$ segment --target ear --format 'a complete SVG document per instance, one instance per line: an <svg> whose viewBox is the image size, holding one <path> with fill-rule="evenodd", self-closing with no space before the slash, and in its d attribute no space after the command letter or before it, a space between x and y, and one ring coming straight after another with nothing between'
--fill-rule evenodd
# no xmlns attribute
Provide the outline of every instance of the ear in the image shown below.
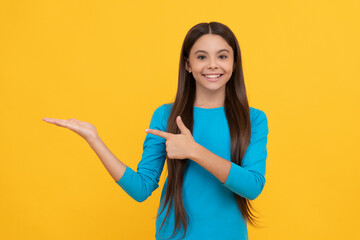
<svg viewBox="0 0 360 240"><path fill-rule="evenodd" d="M187 70L190 74L191 72L191 67L190 66L187 58L185 58L185 66L186 72Z"/></svg>

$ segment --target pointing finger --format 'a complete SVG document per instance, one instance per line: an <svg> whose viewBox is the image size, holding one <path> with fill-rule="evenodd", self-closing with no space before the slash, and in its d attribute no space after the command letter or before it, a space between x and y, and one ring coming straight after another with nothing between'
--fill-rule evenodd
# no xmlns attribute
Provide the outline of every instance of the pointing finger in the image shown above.
<svg viewBox="0 0 360 240"><path fill-rule="evenodd" d="M145 132L155 135L156 135L163 138L168 139L171 135L170 133L164 132L159 130L151 129L145 129Z"/></svg>

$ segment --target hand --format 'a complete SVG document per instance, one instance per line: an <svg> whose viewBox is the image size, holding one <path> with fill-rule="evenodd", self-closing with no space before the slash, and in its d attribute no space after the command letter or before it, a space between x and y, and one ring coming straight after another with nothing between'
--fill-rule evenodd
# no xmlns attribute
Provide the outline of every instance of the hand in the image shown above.
<svg viewBox="0 0 360 240"><path fill-rule="evenodd" d="M186 159L191 157L194 147L196 143L192 136L191 131L187 128L186 128L179 115L176 119L176 122L181 132L181 134L174 134L158 130L150 129L148 129L144 130L148 133L156 135L166 139L166 148L167 156L172 159Z"/></svg>
<svg viewBox="0 0 360 240"><path fill-rule="evenodd" d="M91 124L87 122L80 121L76 119L70 118L68 120L49 118L43 118L44 121L51 123L55 125L67 128L73 131L82 137L87 141L95 139L98 135L96 128L96 127Z"/></svg>

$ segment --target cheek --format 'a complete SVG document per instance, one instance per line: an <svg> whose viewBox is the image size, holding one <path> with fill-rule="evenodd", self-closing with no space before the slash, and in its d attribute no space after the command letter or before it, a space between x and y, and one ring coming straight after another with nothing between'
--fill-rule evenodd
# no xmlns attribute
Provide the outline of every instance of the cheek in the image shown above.
<svg viewBox="0 0 360 240"><path fill-rule="evenodd" d="M228 62L221 65L221 66L224 70L228 72L232 72L233 68L233 64L235 63L232 62Z"/></svg>
<svg viewBox="0 0 360 240"><path fill-rule="evenodd" d="M196 74L201 74L201 73L205 67L205 65L197 64L199 65L193 66L193 72Z"/></svg>

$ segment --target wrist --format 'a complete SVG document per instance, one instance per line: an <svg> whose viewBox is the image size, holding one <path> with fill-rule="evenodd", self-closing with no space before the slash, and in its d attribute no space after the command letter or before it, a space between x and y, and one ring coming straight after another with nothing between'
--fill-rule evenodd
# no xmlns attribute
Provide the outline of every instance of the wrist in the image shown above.
<svg viewBox="0 0 360 240"><path fill-rule="evenodd" d="M195 142L192 145L189 158L194 161L195 161L194 158L195 160L197 156L200 149L201 145Z"/></svg>
<svg viewBox="0 0 360 240"><path fill-rule="evenodd" d="M90 137L86 139L86 140L90 146L91 146L99 142L101 142L101 138L97 135L96 136Z"/></svg>

